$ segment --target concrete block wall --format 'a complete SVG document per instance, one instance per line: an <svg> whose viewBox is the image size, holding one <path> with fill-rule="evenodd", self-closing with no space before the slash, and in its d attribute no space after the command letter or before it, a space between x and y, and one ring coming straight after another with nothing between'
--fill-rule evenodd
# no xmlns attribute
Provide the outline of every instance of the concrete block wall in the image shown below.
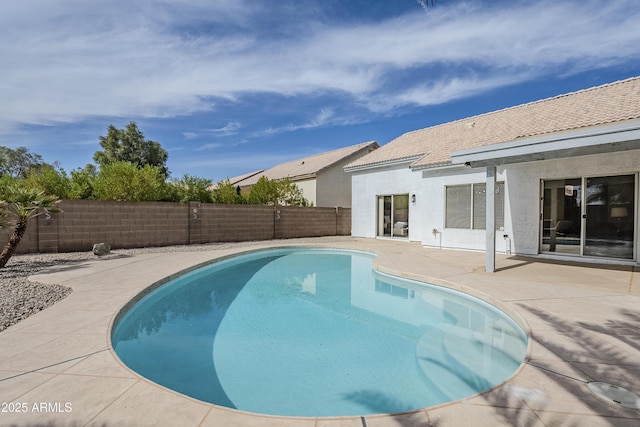
<svg viewBox="0 0 640 427"><path fill-rule="evenodd" d="M27 229L17 249L16 253L20 254L31 253L39 253L38 236L38 218L33 218L28 221ZM10 229L0 231L0 243L3 245L0 248L0 252L10 237L13 230Z"/></svg>
<svg viewBox="0 0 640 427"><path fill-rule="evenodd" d="M54 253L59 251L58 246L59 242L58 235L59 234L58 229L59 214L54 214L41 211L38 217L30 219L34 226L35 232L32 238L38 248L35 252L49 253L53 252ZM19 250L24 242L21 241L19 248ZM30 231L29 226L28 225L27 232Z"/></svg>
<svg viewBox="0 0 640 427"><path fill-rule="evenodd" d="M191 231L190 244L221 242L232 242L258 240L269 240L274 238L274 206L246 205L204 204L195 202L190 202L190 221Z"/></svg>
<svg viewBox="0 0 640 427"><path fill-rule="evenodd" d="M276 206L275 219L275 238L314 237L337 235L337 216L335 208L310 208L287 206Z"/></svg>
<svg viewBox="0 0 640 427"><path fill-rule="evenodd" d="M349 208L344 208L338 207L334 209L336 209L337 220L337 224L336 235L351 235L351 220L352 222L351 209Z"/></svg>
<svg viewBox="0 0 640 427"><path fill-rule="evenodd" d="M66 200L61 203L62 213L56 214L58 222L58 251L62 252L91 250L93 244L100 242L106 242L115 248L125 248L187 244L188 219L185 206L177 203L145 202L129 203L125 202L103 201Z"/></svg>
<svg viewBox="0 0 640 427"><path fill-rule="evenodd" d="M60 203L61 213L48 215L44 214L30 220L27 230L16 253L90 251L94 243L107 242L115 249L125 248L180 245L222 242L231 242L340 235L351 235L351 208L316 208L273 206L208 204L193 202L186 204L159 202L118 202L83 200L65 200ZM0 235L0 244L8 242L9 234Z"/></svg>

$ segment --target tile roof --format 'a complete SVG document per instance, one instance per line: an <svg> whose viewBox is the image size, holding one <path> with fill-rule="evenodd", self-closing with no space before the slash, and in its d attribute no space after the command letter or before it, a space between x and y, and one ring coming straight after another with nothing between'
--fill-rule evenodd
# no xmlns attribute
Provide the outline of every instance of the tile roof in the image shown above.
<svg viewBox="0 0 640 427"><path fill-rule="evenodd" d="M347 168L363 167L381 165L403 160L412 161L411 167L432 167L451 164L450 152L514 141L525 138L562 132L625 121L640 118L640 76L629 79L500 110L434 126L406 133L386 144L379 149L350 163Z"/></svg>
<svg viewBox="0 0 640 427"><path fill-rule="evenodd" d="M259 170L243 174L235 177L229 178L227 179L229 180L231 184L235 185L246 179L247 179L255 175L262 173L265 169L261 169Z"/></svg>
<svg viewBox="0 0 640 427"><path fill-rule="evenodd" d="M236 183L241 186L249 186L255 184L263 175L271 180L276 179L281 179L288 177L294 180L310 177L314 177L325 169L341 161L358 154L363 155L379 147L376 141L370 141L330 151L291 161L277 165L260 173L254 174Z"/></svg>
<svg viewBox="0 0 640 427"><path fill-rule="evenodd" d="M219 184L229 181L231 185L237 186L240 182L264 171L265 170L261 169L259 170L247 173L237 176L230 178L225 179L227 180L222 180L219 182L212 184L209 188L209 190L214 190L218 189Z"/></svg>

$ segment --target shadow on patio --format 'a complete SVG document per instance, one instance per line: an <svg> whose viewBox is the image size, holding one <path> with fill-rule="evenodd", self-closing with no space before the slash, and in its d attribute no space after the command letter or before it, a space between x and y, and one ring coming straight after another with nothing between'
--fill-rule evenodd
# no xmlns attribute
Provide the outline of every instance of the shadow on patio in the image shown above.
<svg viewBox="0 0 640 427"><path fill-rule="evenodd" d="M545 326L538 326L532 336L533 354L522 371L508 384L483 396L487 403L494 407L496 414L508 424L522 426L552 425L557 426L634 426L640 424L640 411L608 402L592 393L586 384L593 381L610 383L627 389L637 394L640 389L640 310L619 309L619 319L602 322L569 322L545 311L520 303L520 307L538 318ZM542 381L539 375L531 375L533 370L544 375Z"/></svg>

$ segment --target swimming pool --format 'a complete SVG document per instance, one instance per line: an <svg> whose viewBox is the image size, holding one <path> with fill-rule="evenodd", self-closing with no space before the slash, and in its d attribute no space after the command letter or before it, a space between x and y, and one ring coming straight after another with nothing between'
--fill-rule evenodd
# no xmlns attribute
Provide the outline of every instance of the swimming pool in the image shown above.
<svg viewBox="0 0 640 427"><path fill-rule="evenodd" d="M489 304L456 291L377 273L372 269L373 255L360 252L324 249L289 248L262 251L236 256L184 274L151 291L122 312L112 330L112 345L119 358L133 370L154 382L200 400L239 410L272 415L297 416L343 416L403 412L463 398L491 388L510 377L525 358L527 342L525 334L509 317Z"/></svg>

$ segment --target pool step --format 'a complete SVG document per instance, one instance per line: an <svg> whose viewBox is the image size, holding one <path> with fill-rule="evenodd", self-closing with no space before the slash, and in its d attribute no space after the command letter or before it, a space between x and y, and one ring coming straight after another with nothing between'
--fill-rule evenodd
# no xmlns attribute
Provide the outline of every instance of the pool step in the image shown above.
<svg viewBox="0 0 640 427"><path fill-rule="evenodd" d="M512 330L501 319L478 330L473 330L449 324L442 324L422 335L416 346L416 360L421 374L429 386L434 388L447 400L457 399L486 390L508 378L524 358L526 347L520 336L513 336L508 331ZM446 391L441 385L446 384Z"/></svg>
<svg viewBox="0 0 640 427"><path fill-rule="evenodd" d="M456 400L466 395L474 394L473 390L461 375L457 372L451 369L449 361L450 357L444 343L446 331L439 328L433 328L421 336L416 346L416 360L419 371L423 379L434 395L438 395L441 402Z"/></svg>

